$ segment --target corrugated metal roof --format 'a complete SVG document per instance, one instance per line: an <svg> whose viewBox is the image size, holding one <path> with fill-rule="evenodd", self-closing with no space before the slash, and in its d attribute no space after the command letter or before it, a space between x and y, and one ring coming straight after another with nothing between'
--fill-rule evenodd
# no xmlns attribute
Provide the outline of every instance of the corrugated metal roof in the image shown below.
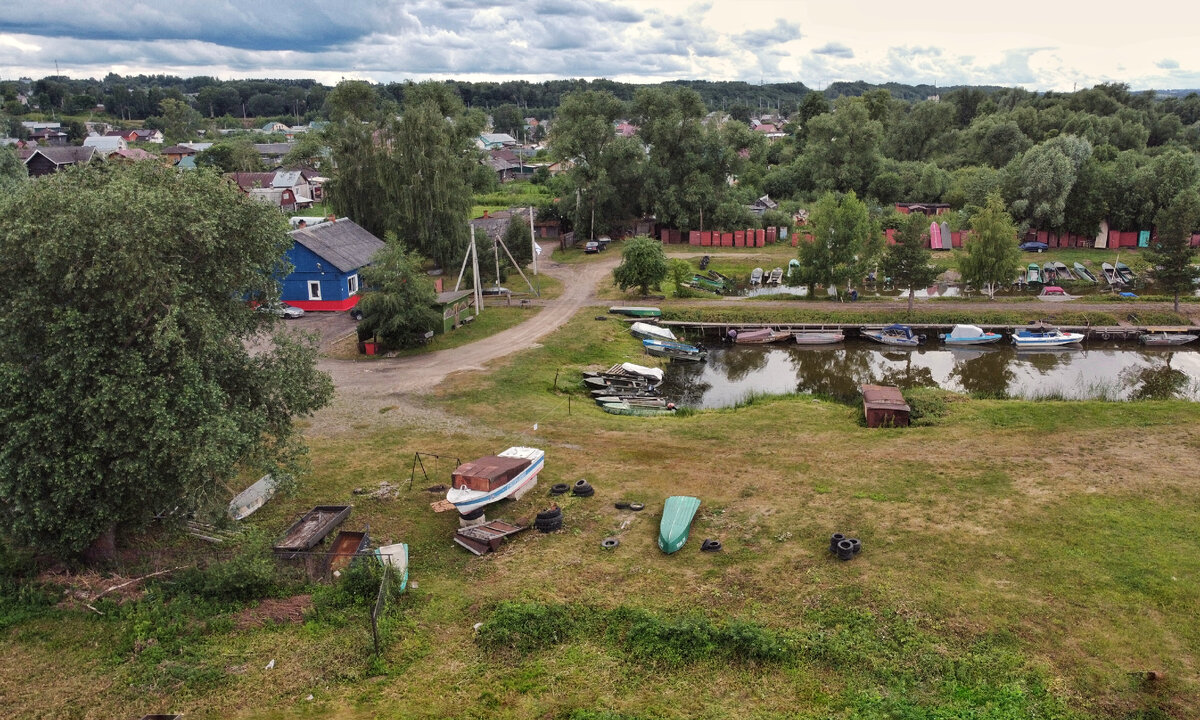
<svg viewBox="0 0 1200 720"><path fill-rule="evenodd" d="M288 171L279 171L275 173L270 186L277 188L290 188L296 185L300 180L301 176L301 172L297 170L292 170Z"/></svg>
<svg viewBox="0 0 1200 720"><path fill-rule="evenodd" d="M385 246L383 242L348 218L340 218L335 221L295 230L290 233L294 241L300 244L331 264L341 272L349 272L360 268L369 264L376 253Z"/></svg>

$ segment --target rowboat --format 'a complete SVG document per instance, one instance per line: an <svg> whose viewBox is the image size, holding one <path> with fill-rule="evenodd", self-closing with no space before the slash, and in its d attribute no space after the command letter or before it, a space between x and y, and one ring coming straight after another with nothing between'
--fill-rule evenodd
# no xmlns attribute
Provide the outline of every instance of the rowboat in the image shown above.
<svg viewBox="0 0 1200 720"><path fill-rule="evenodd" d="M704 361L707 356L707 351L702 348L684 343L651 339L646 339L642 341L645 352L655 357L665 357L673 360L694 361Z"/></svg>
<svg viewBox="0 0 1200 720"><path fill-rule="evenodd" d="M942 334L941 338L947 346L970 346L994 343L1003 338L1002 334L986 332L977 326L960 324L953 327L950 333Z"/></svg>
<svg viewBox="0 0 1200 720"><path fill-rule="evenodd" d="M770 285L778 285L782 283L783 270L780 266L772 270L768 278L766 279L765 284Z"/></svg>
<svg viewBox="0 0 1200 720"><path fill-rule="evenodd" d="M1079 262L1075 262L1074 267L1076 275L1082 280L1093 283L1097 282L1097 279L1094 274Z"/></svg>
<svg viewBox="0 0 1200 720"><path fill-rule="evenodd" d="M676 338L670 329L661 327L647 323L639 322L634 322L630 327L631 334L640 339L650 338L675 341Z"/></svg>
<svg viewBox="0 0 1200 720"><path fill-rule="evenodd" d="M1150 346L1173 346L1187 344L1197 339L1198 335L1185 333L1169 333L1165 331L1146 333L1139 336L1139 340L1143 345Z"/></svg>
<svg viewBox="0 0 1200 720"><path fill-rule="evenodd" d="M720 292L725 289L725 285L723 281L705 276L695 274L691 279L692 284L701 288L709 290L713 292Z"/></svg>
<svg viewBox="0 0 1200 720"><path fill-rule="evenodd" d="M1056 328L1037 330L1023 329L1013 333L1012 338L1015 345L1019 348L1059 347L1082 342L1084 334L1064 332Z"/></svg>
<svg viewBox="0 0 1200 720"><path fill-rule="evenodd" d="M751 285L757 285L762 283L764 271L761 267L757 267L752 270L749 281Z"/></svg>
<svg viewBox="0 0 1200 720"><path fill-rule="evenodd" d="M1049 302L1063 302L1077 299L1076 297L1069 294L1060 286L1046 285L1037 297L1039 300Z"/></svg>
<svg viewBox="0 0 1200 720"><path fill-rule="evenodd" d="M1055 261L1054 265L1058 279L1072 281L1076 279L1074 276L1064 263Z"/></svg>
<svg viewBox="0 0 1200 720"><path fill-rule="evenodd" d="M675 411L674 405L669 403L665 408L642 407L622 402L617 403L606 403L600 406L607 413L618 415L645 416L658 416L673 415Z"/></svg>
<svg viewBox="0 0 1200 720"><path fill-rule="evenodd" d="M668 406L668 402L666 398L660 397L635 397L612 395L607 396L601 396L594 398L597 405L604 405L607 403L625 403L631 406L658 408L664 408Z"/></svg>
<svg viewBox="0 0 1200 720"><path fill-rule="evenodd" d="M1119 276L1115 268L1111 264L1104 262L1101 266L1104 277L1107 283L1111 286L1124 285L1124 281Z"/></svg>
<svg viewBox="0 0 1200 720"><path fill-rule="evenodd" d="M915 347L925 340L925 335L915 335L909 326L897 324L893 324L882 328L864 328L860 330L862 336L884 344L899 346Z"/></svg>
<svg viewBox="0 0 1200 720"><path fill-rule="evenodd" d="M1025 279L1027 284L1040 283L1042 282L1041 268L1035 263L1031 263L1027 266L1027 270Z"/></svg>
<svg viewBox="0 0 1200 720"><path fill-rule="evenodd" d="M1126 284L1134 284L1136 277L1131 269L1123 263L1117 262L1115 265L1115 271L1118 277Z"/></svg>
<svg viewBox="0 0 1200 720"><path fill-rule="evenodd" d="M409 558L409 546L403 542L379 547L375 552L381 563L391 566L392 570L399 580L399 591L405 591L408 580Z"/></svg>
<svg viewBox="0 0 1200 720"><path fill-rule="evenodd" d="M662 313L660 309L656 307L634 306L614 306L609 308L609 313L622 315L632 317L660 317Z"/></svg>
<svg viewBox="0 0 1200 720"><path fill-rule="evenodd" d="M629 397L654 397L658 396L658 389L649 387L639 388L609 386L604 387L594 387L589 391L592 397L608 395L617 395Z"/></svg>
<svg viewBox="0 0 1200 720"><path fill-rule="evenodd" d="M339 572L349 566L367 547L369 543L369 535L367 531L340 531L331 544L327 559L327 572L331 574Z"/></svg>
<svg viewBox="0 0 1200 720"><path fill-rule="evenodd" d="M791 336L790 332L779 331L767 328L760 329L738 330L730 330L729 335L736 344L764 344L782 341Z"/></svg>
<svg viewBox="0 0 1200 720"><path fill-rule="evenodd" d="M701 502L698 498L687 496L673 496L666 499L658 538L658 545L663 552L669 554L676 552L686 543L690 532L690 528Z"/></svg>
<svg viewBox="0 0 1200 720"><path fill-rule="evenodd" d="M630 377L643 379L653 384L657 384L661 383L664 377L664 371L660 368L655 368L638 365L630 362L625 362L613 367L608 374L609 377Z"/></svg>
<svg viewBox="0 0 1200 720"><path fill-rule="evenodd" d="M283 539L273 546L274 552L283 554L303 552L309 550L320 542L350 515L352 507L347 505L338 505L334 506L317 506L306 513L287 530Z"/></svg>
<svg viewBox="0 0 1200 720"><path fill-rule="evenodd" d="M821 345L838 343L843 341L845 336L841 331L801 331L793 333L796 343L800 345Z"/></svg>
<svg viewBox="0 0 1200 720"><path fill-rule="evenodd" d="M1057 280L1057 272L1053 262L1045 262L1042 267L1042 281L1047 283Z"/></svg>
<svg viewBox="0 0 1200 720"><path fill-rule="evenodd" d="M229 504L228 513L235 520L242 520L251 515L265 504L276 493L276 484L271 474L269 474L264 476L237 495Z"/></svg>
<svg viewBox="0 0 1200 720"><path fill-rule="evenodd" d="M604 394L613 394L614 390L628 391L632 393L649 393L657 385L641 378L584 377L582 382L591 389L605 390Z"/></svg>
<svg viewBox="0 0 1200 720"><path fill-rule="evenodd" d="M453 504L463 515L508 497L518 499L537 483L537 476L544 467L544 451L535 448L521 447L510 447L498 455L486 456L459 466L452 472L452 488L447 491L446 500Z"/></svg>

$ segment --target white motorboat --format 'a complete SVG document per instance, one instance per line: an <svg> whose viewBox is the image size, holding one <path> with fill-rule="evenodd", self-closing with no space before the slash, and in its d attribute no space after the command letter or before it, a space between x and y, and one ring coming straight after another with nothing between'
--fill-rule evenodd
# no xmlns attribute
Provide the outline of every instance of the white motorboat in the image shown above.
<svg viewBox="0 0 1200 720"><path fill-rule="evenodd" d="M883 344L906 347L915 347L925 340L925 336L914 334L909 326L897 324L893 324L880 329L863 328L861 332L862 336Z"/></svg>
<svg viewBox="0 0 1200 720"><path fill-rule="evenodd" d="M1023 329L1013 333L1012 338L1015 345L1020 348L1059 347L1079 343L1084 339L1084 334L1065 332L1055 328L1037 330Z"/></svg>
<svg viewBox="0 0 1200 720"><path fill-rule="evenodd" d="M953 327L950 333L942 334L941 338L947 346L963 346L989 344L997 342L1003 338L1002 334L986 332L977 326L960 324Z"/></svg>
<svg viewBox="0 0 1200 720"><path fill-rule="evenodd" d="M648 338L653 339L675 341L676 338L670 329L661 327L647 323L639 322L634 322L630 327L630 332L636 337L640 339L644 339Z"/></svg>
<svg viewBox="0 0 1200 720"><path fill-rule="evenodd" d="M519 498L527 491L536 485L538 473L544 468L544 451L535 448L521 447L511 447L495 456L488 456L457 466L452 475L452 486L445 496L463 515L508 497Z"/></svg>

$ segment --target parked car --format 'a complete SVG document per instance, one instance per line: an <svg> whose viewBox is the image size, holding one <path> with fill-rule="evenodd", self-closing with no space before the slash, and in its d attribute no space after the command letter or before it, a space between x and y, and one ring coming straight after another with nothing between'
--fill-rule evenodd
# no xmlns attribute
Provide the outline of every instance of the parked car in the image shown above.
<svg viewBox="0 0 1200 720"><path fill-rule="evenodd" d="M360 307L356 307L349 309L349 316L357 322L362 320L364 316L363 312Z"/></svg>
<svg viewBox="0 0 1200 720"><path fill-rule="evenodd" d="M599 251L604 251L613 240L608 236L600 236L597 240L599 247Z"/></svg>
<svg viewBox="0 0 1200 720"><path fill-rule="evenodd" d="M1035 252L1039 253L1044 252L1048 249L1048 244L1043 242L1035 241L1027 241L1029 242L1024 242L1019 245L1019 249L1026 252Z"/></svg>
<svg viewBox="0 0 1200 720"><path fill-rule="evenodd" d="M600 251L601 247L600 243L596 241L588 241L584 247L584 252L590 254L597 253Z"/></svg>
<svg viewBox="0 0 1200 720"><path fill-rule="evenodd" d="M305 314L304 310L300 308L292 306L285 302L281 301L277 303L267 303L261 304L257 307L258 311L269 313L273 315L287 319L293 319L301 317Z"/></svg>

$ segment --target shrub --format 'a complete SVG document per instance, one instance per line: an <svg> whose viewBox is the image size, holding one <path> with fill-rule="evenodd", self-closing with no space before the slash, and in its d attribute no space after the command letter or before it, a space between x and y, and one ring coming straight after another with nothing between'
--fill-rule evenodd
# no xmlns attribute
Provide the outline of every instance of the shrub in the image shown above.
<svg viewBox="0 0 1200 720"><path fill-rule="evenodd" d="M948 408L948 400L958 395L956 393L932 387L917 387L903 391L903 395L906 402L910 407L910 421L914 424L933 424L933 421L946 415Z"/></svg>
<svg viewBox="0 0 1200 720"><path fill-rule="evenodd" d="M263 549L256 544L247 547L227 561L189 569L178 573L173 580L162 583L164 590L168 596L190 595L210 601L244 603L253 601L277 594L282 589L274 559Z"/></svg>

